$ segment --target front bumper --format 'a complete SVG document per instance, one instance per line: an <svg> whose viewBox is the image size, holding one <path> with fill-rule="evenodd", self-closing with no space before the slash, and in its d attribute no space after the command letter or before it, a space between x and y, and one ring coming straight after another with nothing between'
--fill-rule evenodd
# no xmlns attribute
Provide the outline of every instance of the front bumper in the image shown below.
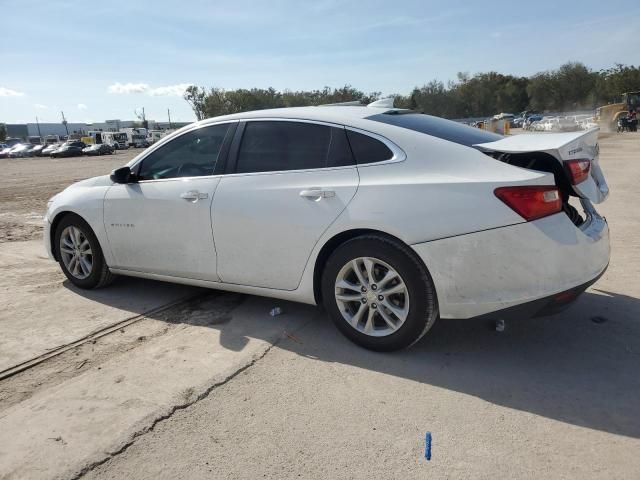
<svg viewBox="0 0 640 480"><path fill-rule="evenodd" d="M427 266L435 283L441 318L470 318L505 311L519 305L532 304L531 314L536 315L546 302L531 303L542 299L553 300L554 296L575 290L576 296L603 273L608 266L610 254L609 233L606 221L591 209L586 223L580 228L575 227L566 214L561 213L535 221L418 244L412 246Z"/></svg>
<svg viewBox="0 0 640 480"><path fill-rule="evenodd" d="M46 251L48 255L51 259L55 260L52 247L51 240L51 223L47 212L44 218L44 238L43 238Z"/></svg>

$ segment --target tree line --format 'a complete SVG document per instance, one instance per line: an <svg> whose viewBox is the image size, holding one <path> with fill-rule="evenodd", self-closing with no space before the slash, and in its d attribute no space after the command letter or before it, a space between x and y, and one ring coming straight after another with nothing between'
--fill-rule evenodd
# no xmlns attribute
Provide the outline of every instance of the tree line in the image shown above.
<svg viewBox="0 0 640 480"><path fill-rule="evenodd" d="M459 72L456 80L445 83L435 79L420 87L415 87L408 95L394 94L396 108L407 108L447 118L487 117L502 112L517 113L525 110L548 111L568 111L594 108L609 103L619 101L621 93L640 90L640 67L617 64L612 68L595 71L578 62L569 62L554 70L544 71L528 77L521 77L494 72L478 73L474 75ZM254 88L229 90L191 86L184 92L184 98L191 106L198 120L205 118L251 110L285 107L305 106L354 101L369 103L381 97L381 92L364 92L349 85L339 88L325 88L321 90L299 91Z"/></svg>

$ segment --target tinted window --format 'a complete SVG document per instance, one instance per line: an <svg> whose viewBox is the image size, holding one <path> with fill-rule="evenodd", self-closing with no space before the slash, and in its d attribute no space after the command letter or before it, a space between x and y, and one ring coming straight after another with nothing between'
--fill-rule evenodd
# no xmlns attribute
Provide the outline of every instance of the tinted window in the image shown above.
<svg viewBox="0 0 640 480"><path fill-rule="evenodd" d="M386 113L367 117L367 119L409 129L463 145L470 146L475 144L496 141L504 137L500 135L472 127L467 126L460 123L428 115L416 113L401 113L392 114Z"/></svg>
<svg viewBox="0 0 640 480"><path fill-rule="evenodd" d="M247 122L243 136L238 156L236 171L240 173L310 169L353 164L353 159L349 150L343 129L310 123L279 121L257 121Z"/></svg>
<svg viewBox="0 0 640 480"><path fill-rule="evenodd" d="M138 173L141 180L213 175L225 136L229 128L229 123L201 128L184 134L172 140L145 158Z"/></svg>
<svg viewBox="0 0 640 480"><path fill-rule="evenodd" d="M348 141L346 132L344 128L338 128L334 127L330 129L332 130L331 142L327 166L331 167L353 165L355 164L354 158Z"/></svg>
<svg viewBox="0 0 640 480"><path fill-rule="evenodd" d="M347 130L347 134L350 145L356 160L358 164L363 164L388 160L392 158L393 154L389 148L384 143L367 135L349 130Z"/></svg>

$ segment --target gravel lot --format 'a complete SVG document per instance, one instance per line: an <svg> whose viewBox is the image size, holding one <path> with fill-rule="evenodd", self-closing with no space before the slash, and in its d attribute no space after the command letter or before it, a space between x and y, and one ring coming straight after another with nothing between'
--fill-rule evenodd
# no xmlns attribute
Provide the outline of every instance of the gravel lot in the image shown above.
<svg viewBox="0 0 640 480"><path fill-rule="evenodd" d="M54 159L47 157L39 157L12 159L0 159L3 175L0 181L0 242L17 241L39 238L42 230L41 220L48 199L65 188L71 183L87 178L108 173L115 168L125 164L142 150L139 149L127 149L111 155L92 157L75 157Z"/></svg>
<svg viewBox="0 0 640 480"><path fill-rule="evenodd" d="M601 160L612 194L598 210L608 218L612 234L612 257L608 272L567 311L554 317L509 322L504 333L497 333L480 321L442 321L411 351L380 355L360 349L346 341L317 309L278 301L285 314L270 318L273 300L123 278L109 289L88 293L73 289L42 250L40 221L48 198L73 181L104 173L127 162L137 150L96 158L0 160L0 271L0 356L0 392L0 478L400 478L637 478L640 467L640 275L640 212L637 207L640 172L640 134L602 135ZM425 432L432 432L432 461L424 459Z"/></svg>

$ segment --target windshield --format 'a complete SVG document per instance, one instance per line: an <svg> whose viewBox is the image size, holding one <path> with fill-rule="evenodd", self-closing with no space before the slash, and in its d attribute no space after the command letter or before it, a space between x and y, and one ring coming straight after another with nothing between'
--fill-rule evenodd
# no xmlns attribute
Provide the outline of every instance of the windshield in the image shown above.
<svg viewBox="0 0 640 480"><path fill-rule="evenodd" d="M412 112L408 113L399 113L393 110L392 112L374 115L366 118L369 120L376 121L404 128L426 134L466 146L471 146L475 144L491 142L504 138L500 135L449 120L424 114Z"/></svg>

